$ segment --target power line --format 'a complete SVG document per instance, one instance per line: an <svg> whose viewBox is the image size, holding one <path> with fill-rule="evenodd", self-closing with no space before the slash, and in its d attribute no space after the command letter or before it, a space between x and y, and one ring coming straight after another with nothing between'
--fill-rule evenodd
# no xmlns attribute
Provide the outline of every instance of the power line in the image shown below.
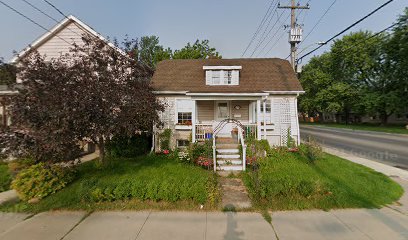
<svg viewBox="0 0 408 240"><path fill-rule="evenodd" d="M260 23L252 38L245 49L241 56L241 57L245 55L245 54L249 48L251 44L252 44L260 30L263 26L265 19L266 21L266 17L267 17L269 12L275 1L276 0L272 0L270 4L268 9Z"/></svg>
<svg viewBox="0 0 408 240"><path fill-rule="evenodd" d="M307 53L300 57L300 58L296 60L299 61L305 57L311 54L319 49L323 46L330 42L334 39L350 29L366 19L384 7L394 1L395 0L390 0L378 7L374 10L349 26L345 29L340 32L323 43L319 46Z"/></svg>
<svg viewBox="0 0 408 240"><path fill-rule="evenodd" d="M311 34L326 15L332 7L336 2L338 0L334 0L329 7L328 7L324 13L319 19L306 36L303 40L299 45L305 41L308 37Z"/></svg>
<svg viewBox="0 0 408 240"><path fill-rule="evenodd" d="M277 15L278 17L272 27L268 32L264 38L259 41L257 45L253 51L250 56L252 57L258 49L264 42L267 37L268 36L269 36L272 31L275 27L278 22L282 16L283 15L283 11L279 16ZM274 11L277 13L277 10Z"/></svg>
<svg viewBox="0 0 408 240"><path fill-rule="evenodd" d="M268 55L271 50L276 46L279 41L285 34L285 32L282 32L282 33L279 37L270 48L265 54L266 55Z"/></svg>
<svg viewBox="0 0 408 240"><path fill-rule="evenodd" d="M28 20L39 27L46 31L51 33L51 31L35 21L30 18L17 10L9 5L0 0L0 3L8 8L19 15ZM73 44L66 41L66 40L62 38L57 35L56 36L68 44Z"/></svg>
<svg viewBox="0 0 408 240"><path fill-rule="evenodd" d="M262 43L260 42L265 40L262 40L266 38L266 36L265 36L267 29L268 31L271 22L275 15L275 13L277 14L276 8L272 15L270 15L267 25L264 30L260 38L259 39L258 43L255 48L256 49L260 47L258 46ZM270 31L273 29L276 24L276 21L268 33L269 36ZM252 52L251 56L251 58L253 54Z"/></svg>
<svg viewBox="0 0 408 240"><path fill-rule="evenodd" d="M45 2L57 11L63 16L66 18L67 18L69 17L65 14L54 5L48 1L46 0L42 0Z"/></svg>
<svg viewBox="0 0 408 240"><path fill-rule="evenodd" d="M40 9L38 8L34 5L26 0L21 0L33 8L49 18L55 21L56 22L58 22L58 20L49 15Z"/></svg>

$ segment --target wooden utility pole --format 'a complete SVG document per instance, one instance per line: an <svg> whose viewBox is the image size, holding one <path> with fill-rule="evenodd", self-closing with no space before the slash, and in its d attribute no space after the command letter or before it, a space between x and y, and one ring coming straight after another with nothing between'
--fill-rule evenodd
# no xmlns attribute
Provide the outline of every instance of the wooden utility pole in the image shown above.
<svg viewBox="0 0 408 240"><path fill-rule="evenodd" d="M295 0L291 0L291 6L282 6L278 5L278 8L285 9L291 9L291 21L289 34L290 52L290 56L291 60L290 61L293 68L296 72L296 62L297 58L296 54L297 50L296 45L302 41L302 33L303 31L300 25L297 24L296 15L296 10L299 9L308 9L310 8L308 4L305 6L300 6L298 3L296 6Z"/></svg>

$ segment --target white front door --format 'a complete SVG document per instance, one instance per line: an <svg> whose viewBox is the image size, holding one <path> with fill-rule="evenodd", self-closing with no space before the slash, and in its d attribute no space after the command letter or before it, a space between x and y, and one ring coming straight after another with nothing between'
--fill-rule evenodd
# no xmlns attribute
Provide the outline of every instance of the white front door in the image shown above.
<svg viewBox="0 0 408 240"><path fill-rule="evenodd" d="M215 101L215 115L216 125L223 120L231 118L230 117L230 101ZM231 124L228 123L221 129L219 133L222 134L230 134L232 129L232 128Z"/></svg>

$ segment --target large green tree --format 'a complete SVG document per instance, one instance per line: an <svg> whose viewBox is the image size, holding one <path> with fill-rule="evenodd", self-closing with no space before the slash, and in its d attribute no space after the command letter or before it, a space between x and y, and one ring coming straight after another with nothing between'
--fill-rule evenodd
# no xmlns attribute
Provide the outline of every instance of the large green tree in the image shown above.
<svg viewBox="0 0 408 240"><path fill-rule="evenodd" d="M179 50L175 50L172 57L174 59L197 59L216 58L221 58L222 56L217 52L215 48L210 46L209 41L210 40L201 40L203 41L195 40L197 41L193 44L189 43L188 42L186 46Z"/></svg>
<svg viewBox="0 0 408 240"><path fill-rule="evenodd" d="M14 83L16 80L16 74L17 70L15 66L4 62L3 58L0 57L0 85L8 85Z"/></svg>

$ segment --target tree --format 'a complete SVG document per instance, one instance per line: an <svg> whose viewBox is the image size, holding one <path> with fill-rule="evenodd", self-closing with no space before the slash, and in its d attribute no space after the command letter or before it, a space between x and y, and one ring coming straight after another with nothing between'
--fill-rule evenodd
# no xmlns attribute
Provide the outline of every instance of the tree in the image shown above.
<svg viewBox="0 0 408 240"><path fill-rule="evenodd" d="M217 52L215 48L209 46L209 40L201 40L203 41L196 40L196 41L192 46L190 42L189 44L188 42L186 46L179 50L175 50L172 57L174 59L197 59L216 58L222 58L222 56Z"/></svg>
<svg viewBox="0 0 408 240"><path fill-rule="evenodd" d="M33 132L44 132L49 134L49 140L57 139L62 135L66 135L78 141L87 139L97 144L100 151L99 161L106 166L105 145L113 135L132 136L137 132L151 131L154 122L159 123L158 112L163 110L163 106L156 98L148 84L153 71L145 66L141 66L138 62L130 58L122 51L114 47L108 46L103 40L83 36L84 44L74 46L71 53L54 60L47 62L40 55L35 54L23 60L22 69L23 89L12 106L15 123L21 127L25 127ZM56 143L69 143L65 138Z"/></svg>
<svg viewBox="0 0 408 240"><path fill-rule="evenodd" d="M165 48L161 45L159 45L159 38L156 36L144 36L139 39L141 40L135 39L129 39L126 37L122 44L125 46L125 51L134 59L141 63L146 64L150 67L154 69L158 62L166 59L170 59L172 55L172 50L169 48Z"/></svg>
<svg viewBox="0 0 408 240"><path fill-rule="evenodd" d="M16 82L16 72L17 70L15 66L10 64L5 63L3 59L1 57L0 60L0 85L8 85Z"/></svg>

